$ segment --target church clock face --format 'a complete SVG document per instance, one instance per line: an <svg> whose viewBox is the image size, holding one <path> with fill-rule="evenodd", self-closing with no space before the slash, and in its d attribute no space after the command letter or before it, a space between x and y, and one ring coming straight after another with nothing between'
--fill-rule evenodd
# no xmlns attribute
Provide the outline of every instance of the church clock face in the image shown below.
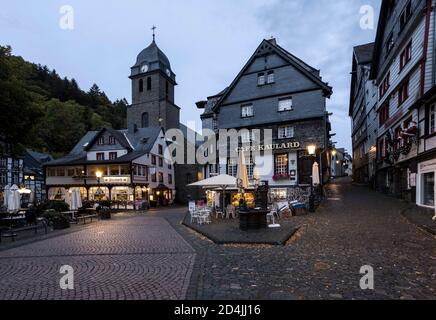
<svg viewBox="0 0 436 320"><path fill-rule="evenodd" d="M145 64L141 66L141 72L144 73L148 71L148 66L149 65Z"/></svg>
<svg viewBox="0 0 436 320"><path fill-rule="evenodd" d="M166 69L166 73L168 77L171 77L171 71L168 69Z"/></svg>

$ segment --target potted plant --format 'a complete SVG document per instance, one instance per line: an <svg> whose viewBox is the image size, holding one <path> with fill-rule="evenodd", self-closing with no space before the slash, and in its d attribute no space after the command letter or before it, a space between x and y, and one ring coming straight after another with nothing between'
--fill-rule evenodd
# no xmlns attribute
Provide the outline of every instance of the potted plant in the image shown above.
<svg viewBox="0 0 436 320"><path fill-rule="evenodd" d="M69 228L70 227L70 223L68 217L65 215L52 209L51 209L44 211L43 217L46 218L53 227L53 229L57 230Z"/></svg>
<svg viewBox="0 0 436 320"><path fill-rule="evenodd" d="M102 207L100 210L100 219L105 220L111 219L111 211L110 209L106 207Z"/></svg>

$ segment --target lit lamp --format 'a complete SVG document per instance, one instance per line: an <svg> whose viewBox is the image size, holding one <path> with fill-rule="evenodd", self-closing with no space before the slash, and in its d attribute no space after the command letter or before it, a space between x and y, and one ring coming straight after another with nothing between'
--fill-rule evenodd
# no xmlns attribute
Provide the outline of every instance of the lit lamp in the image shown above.
<svg viewBox="0 0 436 320"><path fill-rule="evenodd" d="M98 198L99 202L100 201L101 193L102 193L100 187L100 180L102 176L102 172L98 170L96 171L96 175L98 186L97 192Z"/></svg>
<svg viewBox="0 0 436 320"><path fill-rule="evenodd" d="M336 156L337 152L336 150L332 150L332 155L333 157Z"/></svg>
<svg viewBox="0 0 436 320"><path fill-rule="evenodd" d="M314 198L313 189L313 174L311 177L311 187L309 199L309 212L314 212L315 210ZM311 156L315 156L316 152L316 145L308 145L307 148L308 154Z"/></svg>
<svg viewBox="0 0 436 320"><path fill-rule="evenodd" d="M309 145L308 147L307 145L307 150L309 155L315 155L316 151L316 145Z"/></svg>

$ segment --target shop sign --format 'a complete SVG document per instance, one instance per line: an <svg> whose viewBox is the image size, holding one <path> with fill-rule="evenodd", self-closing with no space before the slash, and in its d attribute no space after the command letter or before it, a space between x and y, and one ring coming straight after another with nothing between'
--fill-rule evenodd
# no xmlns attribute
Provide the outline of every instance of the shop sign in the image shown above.
<svg viewBox="0 0 436 320"><path fill-rule="evenodd" d="M103 182L108 184L112 184L117 183L126 184L130 183L130 177L126 176L121 176L123 177L103 177Z"/></svg>
<svg viewBox="0 0 436 320"><path fill-rule="evenodd" d="M269 151L276 150L293 149L297 149L301 146L300 142L289 142L287 143L282 143L263 145L258 145L248 146L238 147L237 149L238 153L240 151L248 152L248 151L252 152L259 151Z"/></svg>

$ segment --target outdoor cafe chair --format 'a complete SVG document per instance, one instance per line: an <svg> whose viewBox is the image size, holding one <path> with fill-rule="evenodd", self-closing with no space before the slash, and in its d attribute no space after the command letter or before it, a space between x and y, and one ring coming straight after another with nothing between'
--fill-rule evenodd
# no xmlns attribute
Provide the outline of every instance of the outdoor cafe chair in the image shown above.
<svg viewBox="0 0 436 320"><path fill-rule="evenodd" d="M215 209L216 218L218 219L219 217L223 218L225 217L225 213L220 209Z"/></svg>
<svg viewBox="0 0 436 320"><path fill-rule="evenodd" d="M232 218L236 218L236 212L235 208L231 205L228 205L226 211L226 218L228 219Z"/></svg>
<svg viewBox="0 0 436 320"><path fill-rule="evenodd" d="M190 210L189 213L190 213L191 223L198 222L198 220L199 214L197 210Z"/></svg>

